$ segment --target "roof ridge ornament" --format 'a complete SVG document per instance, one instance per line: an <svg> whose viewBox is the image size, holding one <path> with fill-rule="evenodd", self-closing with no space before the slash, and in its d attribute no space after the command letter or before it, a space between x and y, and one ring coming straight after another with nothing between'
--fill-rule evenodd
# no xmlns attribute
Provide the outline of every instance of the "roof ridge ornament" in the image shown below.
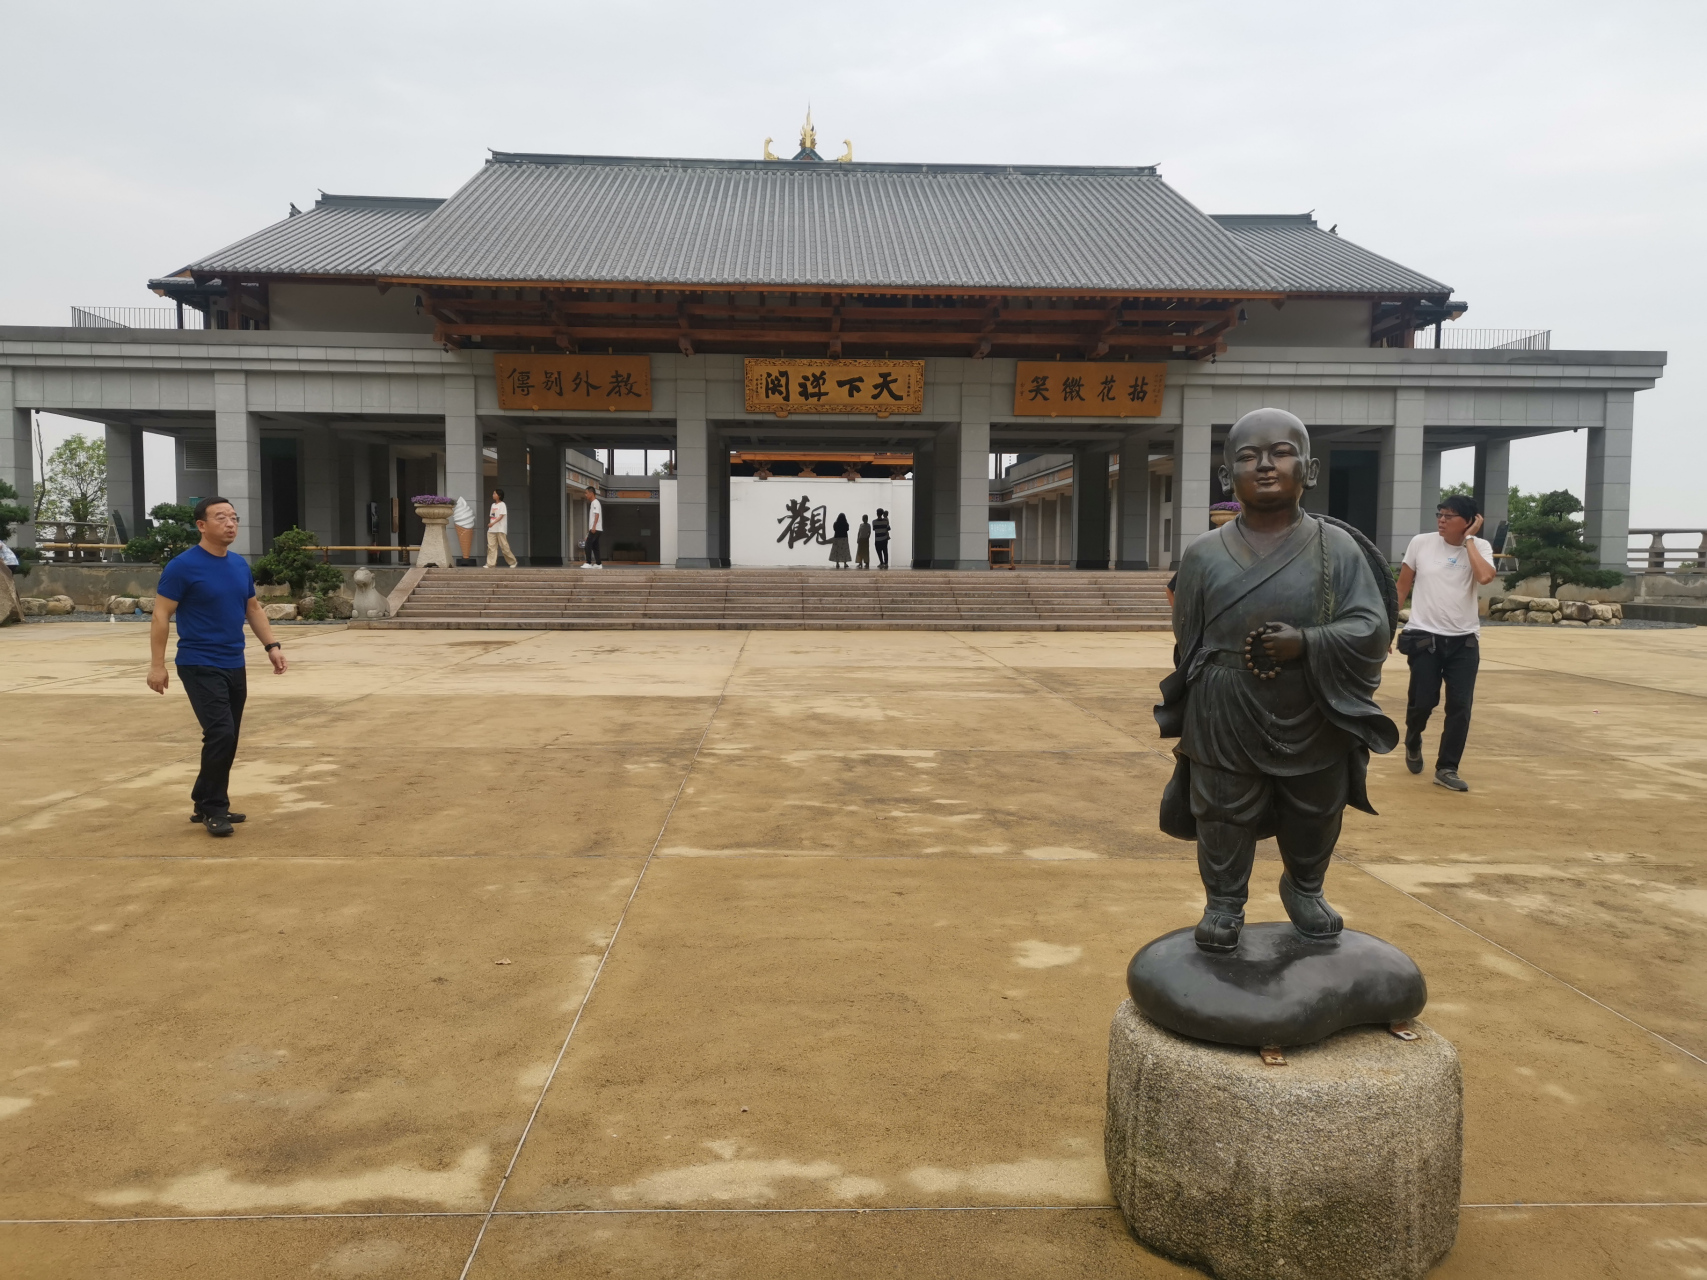
<svg viewBox="0 0 1707 1280"><path fill-rule="evenodd" d="M771 151L771 144L774 138L768 137L764 140L762 160L767 161L775 161L781 159Z"/></svg>
<svg viewBox="0 0 1707 1280"><path fill-rule="evenodd" d="M851 164L853 161L853 145L850 139L844 139L844 143L846 150L844 154L836 158L836 163Z"/></svg>
<svg viewBox="0 0 1707 1280"><path fill-rule="evenodd" d="M808 104L805 120L800 132L800 147L805 150L816 150L816 132L812 121L810 104Z"/></svg>

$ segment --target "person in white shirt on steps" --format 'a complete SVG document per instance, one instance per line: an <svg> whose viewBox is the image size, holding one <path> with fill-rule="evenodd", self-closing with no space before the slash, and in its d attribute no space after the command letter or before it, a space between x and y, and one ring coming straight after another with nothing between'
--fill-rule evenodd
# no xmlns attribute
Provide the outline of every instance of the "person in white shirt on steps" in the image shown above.
<svg viewBox="0 0 1707 1280"><path fill-rule="evenodd" d="M488 542L486 566L495 568L500 550L509 568L517 567L517 561L511 550L507 536L508 528L507 506L504 500L504 490L500 488L492 491L492 504L489 511Z"/></svg>
<svg viewBox="0 0 1707 1280"><path fill-rule="evenodd" d="M1446 712L1434 777L1436 784L1458 793L1470 789L1457 774L1468 733L1479 660L1479 613L1476 588L1495 579L1492 544L1478 536L1484 521L1471 498L1455 494L1439 503L1436 533L1417 534L1409 543L1396 585L1401 609L1415 590L1410 616L1398 640L1399 651L1407 655L1410 671L1405 740L1406 766L1414 775L1423 772L1422 734L1445 686Z"/></svg>
<svg viewBox="0 0 1707 1280"><path fill-rule="evenodd" d="M581 567L585 569L602 569L602 559L600 541L603 530L602 511L602 504L593 486L588 486L585 491L588 499L588 521L585 548L586 560Z"/></svg>

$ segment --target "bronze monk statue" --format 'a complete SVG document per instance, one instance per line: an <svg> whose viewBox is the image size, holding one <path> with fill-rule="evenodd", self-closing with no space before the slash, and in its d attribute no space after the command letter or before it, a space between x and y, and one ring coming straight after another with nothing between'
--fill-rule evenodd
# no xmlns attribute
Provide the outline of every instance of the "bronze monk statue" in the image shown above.
<svg viewBox="0 0 1707 1280"><path fill-rule="evenodd" d="M1360 534L1337 521L1306 515L1301 502L1319 473L1304 422L1289 412L1265 407L1241 417L1227 437L1220 477L1242 506L1239 517L1193 542L1181 558L1173 615L1179 657L1155 713L1164 737L1178 737L1175 772L1164 793L1160 825L1169 835L1195 840L1207 901L1194 941L1203 952L1232 953L1239 944L1257 840L1275 835L1284 864L1279 894L1296 931L1311 942L1335 941L1344 924L1324 895L1324 880L1347 803L1373 814L1365 786L1369 753L1392 751L1399 732L1373 701L1396 622L1396 595L1384 556Z"/></svg>

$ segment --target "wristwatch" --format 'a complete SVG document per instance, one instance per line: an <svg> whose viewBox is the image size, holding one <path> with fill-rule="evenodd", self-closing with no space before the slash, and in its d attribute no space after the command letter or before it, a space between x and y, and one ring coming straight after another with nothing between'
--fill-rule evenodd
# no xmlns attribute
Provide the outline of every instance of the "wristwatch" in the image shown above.
<svg viewBox="0 0 1707 1280"><path fill-rule="evenodd" d="M281 642L274 641L264 645L264 651L269 651L275 649L281 649L282 647Z"/></svg>

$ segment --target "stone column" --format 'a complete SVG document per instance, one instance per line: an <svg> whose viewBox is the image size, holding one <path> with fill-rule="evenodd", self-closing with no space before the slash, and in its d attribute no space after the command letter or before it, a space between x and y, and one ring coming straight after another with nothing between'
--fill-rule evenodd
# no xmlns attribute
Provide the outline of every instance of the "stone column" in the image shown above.
<svg viewBox="0 0 1707 1280"><path fill-rule="evenodd" d="M714 523L714 510L718 497L712 454L716 433L711 430L706 418L706 391L703 362L685 361L676 382L677 410L676 421L678 568L706 569L720 566L721 544Z"/></svg>
<svg viewBox="0 0 1707 1280"><path fill-rule="evenodd" d="M260 477L260 440L258 419L247 410L245 373L238 371L216 371L214 375L215 437L219 494L234 505L240 520L238 537L231 549L252 560L263 553L262 500Z"/></svg>
<svg viewBox="0 0 1707 1280"><path fill-rule="evenodd" d="M1423 455L1421 494L1418 532L1431 532L1440 499L1441 487L1441 469L1442 449L1425 447Z"/></svg>
<svg viewBox="0 0 1707 1280"><path fill-rule="evenodd" d="M107 467L107 497L109 510L122 517L126 538L135 538L141 531L141 522L147 513L144 480L143 433L140 427L109 424L105 428Z"/></svg>
<svg viewBox="0 0 1707 1280"><path fill-rule="evenodd" d="M1424 434L1423 415L1424 389L1402 387L1395 391L1394 425L1382 429L1378 481L1377 544L1390 560L1396 562L1403 556L1412 537L1421 530L1422 515Z"/></svg>
<svg viewBox="0 0 1707 1280"><path fill-rule="evenodd" d="M29 409L16 407L14 373L12 368L0 367L0 477L13 486L19 495L15 502L33 510L35 481L31 415ZM36 539L34 523L16 525L9 541L14 548L34 546Z"/></svg>
<svg viewBox="0 0 1707 1280"><path fill-rule="evenodd" d="M484 487L481 426L476 412L475 382L472 374L453 374L445 376L445 486L448 496L465 498L475 513L474 536L471 553L477 560L484 558L487 499ZM382 515L382 527L388 522Z"/></svg>
<svg viewBox="0 0 1707 1280"><path fill-rule="evenodd" d="M961 418L958 429L957 539L952 554L955 560L954 568L965 570L989 570L989 498L991 390L987 382L967 380L961 386Z"/></svg>
<svg viewBox="0 0 1707 1280"><path fill-rule="evenodd" d="M1612 390L1607 392L1603 427L1590 428L1586 458L1584 531L1585 541L1597 547L1600 567L1627 573L1631 466L1633 447L1634 390Z"/></svg>
<svg viewBox="0 0 1707 1280"><path fill-rule="evenodd" d="M1150 479L1148 432L1134 432L1124 436L1120 444L1120 462L1117 503L1117 537L1114 567L1119 570L1144 570L1150 567L1148 544Z"/></svg>
<svg viewBox="0 0 1707 1280"><path fill-rule="evenodd" d="M920 440L914 445L913 491L912 569L931 569L934 550L935 493L937 452L934 441Z"/></svg>
<svg viewBox="0 0 1707 1280"><path fill-rule="evenodd" d="M933 535L930 551L932 569L953 569L958 567L960 544L959 514L961 486L960 453L961 433L959 423L940 428L935 439L935 466L933 470Z"/></svg>
<svg viewBox="0 0 1707 1280"><path fill-rule="evenodd" d="M508 518L508 537L512 551L521 565L529 565L531 554L530 499L526 439L518 428L505 424L493 430L498 457L496 487L504 489Z"/></svg>
<svg viewBox="0 0 1707 1280"><path fill-rule="evenodd" d="M1212 466L1212 427L1211 390L1208 386L1188 384L1181 388L1182 404L1181 423L1175 428L1172 562L1176 567L1184 548L1192 538L1208 531Z"/></svg>
<svg viewBox="0 0 1707 1280"><path fill-rule="evenodd" d="M1109 453L1079 449L1073 454L1073 530L1071 566L1076 569L1103 570L1108 569L1109 505Z"/></svg>
<svg viewBox="0 0 1707 1280"><path fill-rule="evenodd" d="M337 498L336 451L330 426L316 424L304 428L301 451L303 484L302 527L313 532L320 543L330 545L341 541L338 535L336 515Z"/></svg>
<svg viewBox="0 0 1707 1280"><path fill-rule="evenodd" d="M564 563L565 540L564 533L567 494L563 448L554 441L529 443L527 451L529 533L529 563L537 565L560 565Z"/></svg>
<svg viewBox="0 0 1707 1280"><path fill-rule="evenodd" d="M1485 517L1483 535L1491 540L1501 523L1509 520L1510 460L1510 441L1503 439L1491 439L1475 446L1473 495L1479 509Z"/></svg>

